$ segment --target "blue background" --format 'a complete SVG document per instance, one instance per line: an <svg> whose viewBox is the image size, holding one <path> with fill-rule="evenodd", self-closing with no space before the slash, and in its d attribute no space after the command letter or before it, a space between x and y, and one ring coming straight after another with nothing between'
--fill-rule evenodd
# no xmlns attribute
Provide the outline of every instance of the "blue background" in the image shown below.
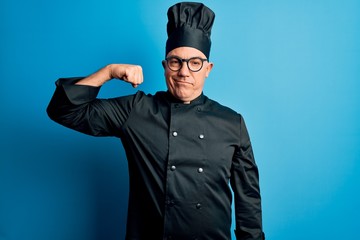
<svg viewBox="0 0 360 240"><path fill-rule="evenodd" d="M279 240L328 239L360 239L359 203L360 157L360 0L297 0L248 0L220 1L203 1L217 13L212 35L213 44L211 58L215 65L204 89L205 94L243 114L247 123L260 172L263 201L263 221L267 239ZM0 5L0 74L1 78L0 97L1 116L0 171L0 240L64 240L123 239L127 209L128 185L127 165L119 139L89 137L57 125L47 117L45 110L55 88L54 82L57 78L88 75L108 63L131 63L143 65L145 81L138 89L150 93L166 89L161 63L166 39L166 10L176 1L54 0L11 1L1 0ZM112 97L136 92L129 85L119 81L111 81L102 88L100 97Z"/></svg>

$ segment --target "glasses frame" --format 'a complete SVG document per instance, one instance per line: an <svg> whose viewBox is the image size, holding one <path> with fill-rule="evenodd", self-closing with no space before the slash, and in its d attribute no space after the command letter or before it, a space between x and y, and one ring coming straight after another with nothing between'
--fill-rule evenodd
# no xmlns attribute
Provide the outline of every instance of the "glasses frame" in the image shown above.
<svg viewBox="0 0 360 240"><path fill-rule="evenodd" d="M192 57L188 59L183 59L177 56L172 56L165 58L166 63L168 68L172 71L177 72L181 70L183 66L183 64L185 61L188 68L191 72L199 72L203 67L205 61L208 61L208 59L199 57ZM189 61L194 60L192 59L197 59L201 61L202 65L201 66L198 70L192 70L189 66ZM176 70L172 69L170 66L168 61L172 59L176 59L179 60L180 64L180 68Z"/></svg>

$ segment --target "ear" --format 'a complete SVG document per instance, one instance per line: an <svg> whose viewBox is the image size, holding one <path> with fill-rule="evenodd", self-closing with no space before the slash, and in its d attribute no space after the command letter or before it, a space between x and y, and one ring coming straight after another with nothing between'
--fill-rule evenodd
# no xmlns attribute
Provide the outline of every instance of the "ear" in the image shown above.
<svg viewBox="0 0 360 240"><path fill-rule="evenodd" d="M208 77L214 65L212 62L209 62L206 67L206 71L205 76Z"/></svg>
<svg viewBox="0 0 360 240"><path fill-rule="evenodd" d="M162 61L162 65L165 71L166 68L166 61L164 60Z"/></svg>

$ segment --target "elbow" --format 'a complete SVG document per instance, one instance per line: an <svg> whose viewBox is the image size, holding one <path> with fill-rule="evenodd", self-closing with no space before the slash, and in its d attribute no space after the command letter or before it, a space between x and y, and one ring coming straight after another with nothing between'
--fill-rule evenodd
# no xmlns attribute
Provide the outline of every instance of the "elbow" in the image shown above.
<svg viewBox="0 0 360 240"><path fill-rule="evenodd" d="M56 113L59 112L51 105L51 101L50 103L47 107L46 109L46 113L50 119L56 122L58 122L57 119L58 118Z"/></svg>

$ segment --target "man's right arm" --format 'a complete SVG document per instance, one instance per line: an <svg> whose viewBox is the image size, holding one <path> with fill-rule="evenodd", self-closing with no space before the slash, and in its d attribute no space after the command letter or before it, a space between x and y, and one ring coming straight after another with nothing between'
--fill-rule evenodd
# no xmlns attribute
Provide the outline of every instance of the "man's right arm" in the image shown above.
<svg viewBox="0 0 360 240"><path fill-rule="evenodd" d="M137 65L123 64L110 64L89 76L75 83L79 85L84 85L96 87L100 87L106 82L112 79L119 79L129 83L134 87L136 87L143 82L143 75L141 66Z"/></svg>
<svg viewBox="0 0 360 240"><path fill-rule="evenodd" d="M56 122L70 128L90 135L101 136L106 136L113 135L126 119L127 115L131 108L131 104L126 104L132 101L132 96L112 99L97 99L97 95L102 85L112 79L120 79L131 84L135 87L142 83L143 79L142 70L140 66L123 64L111 64L84 78L63 78L56 81L56 89L50 102L47 109L48 116Z"/></svg>

